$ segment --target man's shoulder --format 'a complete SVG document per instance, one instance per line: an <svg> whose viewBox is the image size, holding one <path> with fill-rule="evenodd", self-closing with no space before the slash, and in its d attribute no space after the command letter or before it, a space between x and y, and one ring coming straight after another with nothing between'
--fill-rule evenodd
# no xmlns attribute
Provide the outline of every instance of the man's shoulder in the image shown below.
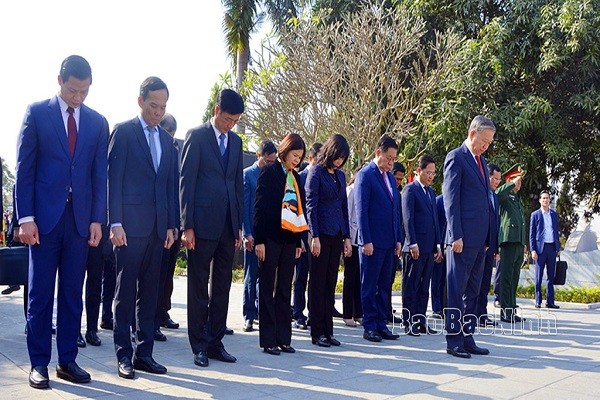
<svg viewBox="0 0 600 400"><path fill-rule="evenodd" d="M94 122L102 121L106 118L101 114L95 110L89 107L82 103L81 108L81 112L86 114L93 119L99 120Z"/></svg>
<svg viewBox="0 0 600 400"><path fill-rule="evenodd" d="M258 175L259 169L258 165L255 163L253 163L253 164L243 169L243 173L244 177L249 176Z"/></svg>
<svg viewBox="0 0 600 400"><path fill-rule="evenodd" d="M141 123L137 117L135 117L135 118L120 122L115 124L113 131L116 132L124 130L133 130L136 125L140 125L141 128Z"/></svg>

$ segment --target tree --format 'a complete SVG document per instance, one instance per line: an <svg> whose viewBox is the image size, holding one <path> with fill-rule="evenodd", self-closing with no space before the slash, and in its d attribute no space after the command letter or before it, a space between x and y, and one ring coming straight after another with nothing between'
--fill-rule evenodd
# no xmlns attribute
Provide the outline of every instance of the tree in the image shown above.
<svg viewBox="0 0 600 400"><path fill-rule="evenodd" d="M0 158L0 161L2 165L2 196L1 200L5 211L11 210L13 208L13 204L12 197L13 187L15 183L15 177L3 159Z"/></svg>

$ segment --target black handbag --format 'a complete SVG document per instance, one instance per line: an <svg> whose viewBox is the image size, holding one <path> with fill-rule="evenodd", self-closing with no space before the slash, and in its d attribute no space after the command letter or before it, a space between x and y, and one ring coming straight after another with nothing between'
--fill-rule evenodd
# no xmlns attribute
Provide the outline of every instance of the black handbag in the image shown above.
<svg viewBox="0 0 600 400"><path fill-rule="evenodd" d="M554 285L564 285L566 282L566 277L567 273L568 265L566 261L562 261L561 262L560 257L556 262L555 270Z"/></svg>
<svg viewBox="0 0 600 400"><path fill-rule="evenodd" d="M6 247L0 248L0 285L28 285L29 254L29 246L19 246L17 247Z"/></svg>

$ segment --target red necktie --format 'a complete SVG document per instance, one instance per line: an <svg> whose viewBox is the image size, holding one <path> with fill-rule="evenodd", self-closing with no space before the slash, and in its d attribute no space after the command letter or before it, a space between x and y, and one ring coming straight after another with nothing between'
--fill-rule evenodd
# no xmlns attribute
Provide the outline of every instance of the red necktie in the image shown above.
<svg viewBox="0 0 600 400"><path fill-rule="evenodd" d="M485 175L482 164L481 159L479 155L475 156L479 169L480 172L485 182Z"/></svg>
<svg viewBox="0 0 600 400"><path fill-rule="evenodd" d="M77 129L76 122L74 116L74 109L68 106L67 111L69 114L67 123L68 131L68 141L70 153L71 157L75 156L74 155L77 138Z"/></svg>

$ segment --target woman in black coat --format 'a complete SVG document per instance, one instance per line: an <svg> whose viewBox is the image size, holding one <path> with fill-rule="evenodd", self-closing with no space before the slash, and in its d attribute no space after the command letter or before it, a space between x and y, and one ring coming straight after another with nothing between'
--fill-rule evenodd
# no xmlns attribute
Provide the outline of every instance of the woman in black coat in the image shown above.
<svg viewBox="0 0 600 400"><path fill-rule="evenodd" d="M260 345L267 354L278 355L282 352L295 353L294 349L291 345L291 288L295 262L301 252L300 232L308 229L303 212L304 191L300 184L300 178L294 168L299 165L305 155L305 144L298 134L287 134L278 147L278 160L273 164L261 170L257 183L254 213L254 227L255 250L259 263L259 314L260 326L259 335Z"/></svg>

